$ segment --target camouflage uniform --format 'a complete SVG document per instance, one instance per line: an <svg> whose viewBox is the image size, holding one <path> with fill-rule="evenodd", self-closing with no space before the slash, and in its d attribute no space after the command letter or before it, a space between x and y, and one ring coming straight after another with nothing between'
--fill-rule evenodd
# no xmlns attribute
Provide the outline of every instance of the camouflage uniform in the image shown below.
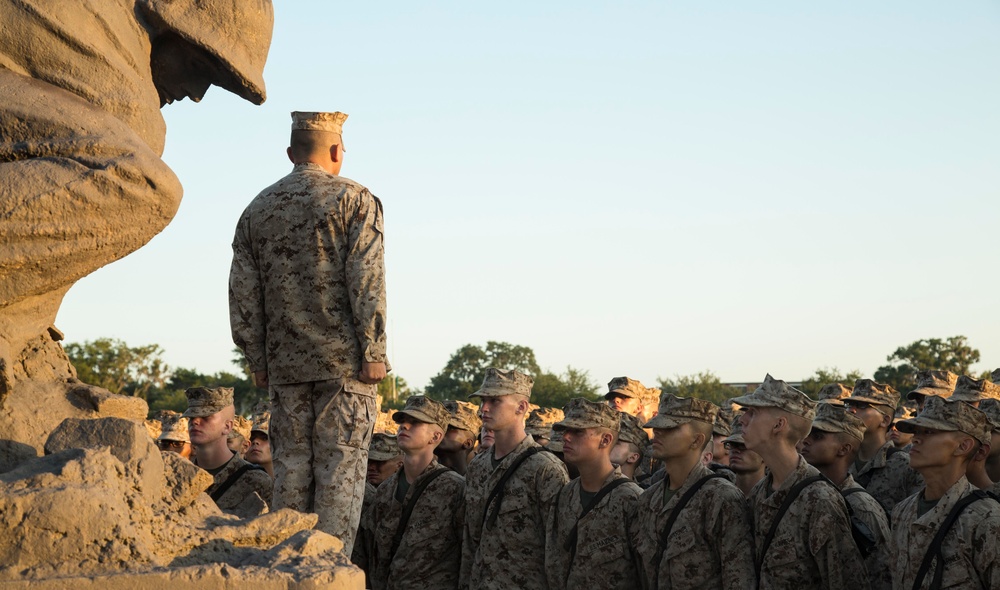
<svg viewBox="0 0 1000 590"><path fill-rule="evenodd" d="M871 585L872 590L891 590L892 586L890 545L891 541L891 529L887 513L878 501L868 493L862 492L855 492L845 497L856 517L867 525L875 536L876 550L865 558L865 565ZM849 475L841 485L842 492L852 489L864 489L854 481L853 477Z"/></svg>
<svg viewBox="0 0 1000 590"><path fill-rule="evenodd" d="M641 575L647 588L676 589L754 589L755 578L749 509L742 493L729 481L718 478L707 481L678 516L673 525L668 544L663 552L661 561L656 563L662 529L681 496L696 482L713 472L699 462L669 501L664 505L664 488L668 480L662 480L643 492L629 521L631 542L643 568Z"/></svg>
<svg viewBox="0 0 1000 590"><path fill-rule="evenodd" d="M374 550L369 556L370 587L376 590L417 588L434 589L458 588L465 505L463 501L464 477L433 461L410 486L401 504L395 497L399 477L405 477L403 470L394 474L379 486L371 510L366 512L362 526L374 539ZM413 495L415 489L428 475L437 470L446 470L428 485L415 505L397 551L390 563L388 558L402 511Z"/></svg>
<svg viewBox="0 0 1000 590"><path fill-rule="evenodd" d="M485 527L484 514L490 492L513 462L524 452L539 445L527 436L494 469L491 464L494 450L478 454L470 464L466 476L466 517L462 550L462 587L470 589L531 590L547 588L545 560L546 525L554 500L568 480L566 468L552 453L542 451L527 459L507 483L503 501L494 524Z"/></svg>
<svg viewBox="0 0 1000 590"><path fill-rule="evenodd" d="M923 477L909 466L909 456L906 452L895 450L892 440L886 442L866 464L859 471L853 462L849 467L849 472L858 484L864 488L890 511L898 502L920 490L924 484ZM891 449L893 454L889 455Z"/></svg>
<svg viewBox="0 0 1000 590"><path fill-rule="evenodd" d="M556 506L551 515L550 530L545 553L549 589L593 588L631 590L638 587L638 578L627 532L627 518L634 510L641 488L633 482L618 485L582 518L577 521L583 509L580 496L581 483L578 477L564 486L557 499ZM577 527L577 539L575 556L565 546L575 523ZM602 488L615 480L628 479L617 466L603 483Z"/></svg>
<svg viewBox="0 0 1000 590"><path fill-rule="evenodd" d="M365 523L374 504L377 488L367 481L365 483L361 518L354 545L351 554L351 562L364 571L366 575L366 588L371 588L371 584L367 581L369 577L369 565L370 561L369 556L374 553L374 540L371 534L365 527Z"/></svg>
<svg viewBox="0 0 1000 590"><path fill-rule="evenodd" d="M253 467L243 473L216 501L217 506L225 512L244 518L256 516L267 512L272 500L272 481L266 471L251 464L239 456L235 454L214 476L214 483L205 491L210 495L232 475L245 466Z"/></svg>
<svg viewBox="0 0 1000 590"><path fill-rule="evenodd" d="M243 212L235 232L230 280L230 316L234 341L243 351L252 371L267 371L272 415L270 437L275 477L275 505L319 514L318 528L341 538L350 553L359 521L364 488L368 446L376 414L376 386L357 380L363 362L386 362L386 307L383 256L383 220L381 203L364 187L344 177L331 175L314 163L297 164L291 173L258 195ZM335 124L337 134L346 115L339 113L293 113L293 129L315 129L314 124Z"/></svg>
<svg viewBox="0 0 1000 590"><path fill-rule="evenodd" d="M781 520L761 567L759 586L770 590L803 590L807 589L856 590L871 588L859 551L853 539L845 502L840 493L831 486L820 481L804 488ZM778 510L791 487L804 479L820 474L800 456L798 466L777 491L771 492L773 477L770 471L752 490L749 498L753 511L756 547L760 548Z"/></svg>

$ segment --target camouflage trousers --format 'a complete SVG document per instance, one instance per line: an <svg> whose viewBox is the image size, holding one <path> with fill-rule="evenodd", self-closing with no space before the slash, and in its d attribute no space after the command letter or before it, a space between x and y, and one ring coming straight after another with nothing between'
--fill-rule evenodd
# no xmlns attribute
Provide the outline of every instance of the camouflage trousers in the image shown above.
<svg viewBox="0 0 1000 590"><path fill-rule="evenodd" d="M339 380L270 386L271 418L269 432L274 474L273 509L288 508L320 516L316 528L340 538L344 542L346 554L350 555L359 525L366 480L367 456L375 415L375 397L345 392Z"/></svg>

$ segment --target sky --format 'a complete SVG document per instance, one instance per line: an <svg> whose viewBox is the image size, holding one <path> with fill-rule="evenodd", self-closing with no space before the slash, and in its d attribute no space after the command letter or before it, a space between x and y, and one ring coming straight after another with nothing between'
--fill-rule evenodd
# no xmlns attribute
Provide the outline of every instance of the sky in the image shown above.
<svg viewBox="0 0 1000 590"><path fill-rule="evenodd" d="M292 169L284 153L293 109L349 112L344 134L346 157L342 174L367 186L384 202L390 357L395 373L422 389L460 346L496 340L532 347L542 368L558 373L568 366L588 371L596 384L624 374L652 385L659 378L710 370L727 382L760 381L766 373L795 382L823 367L872 374L896 348L919 339L963 335L983 354L975 372L1000 367L998 225L1000 205L1000 4L986 1L784 2L327 2L277 2L273 40L265 72L268 100L259 108L215 87L198 105L186 100L163 108L168 130L164 159L184 184L185 196L174 221L145 247L81 280L68 293L55 323L72 343L112 336L133 345L160 344L167 365L209 373L234 370L227 290L233 232L238 217L253 197Z"/></svg>

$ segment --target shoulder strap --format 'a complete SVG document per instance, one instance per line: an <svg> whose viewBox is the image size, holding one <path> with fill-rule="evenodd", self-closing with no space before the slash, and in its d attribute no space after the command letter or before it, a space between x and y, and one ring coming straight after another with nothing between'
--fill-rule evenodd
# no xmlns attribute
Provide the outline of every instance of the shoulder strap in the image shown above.
<svg viewBox="0 0 1000 590"><path fill-rule="evenodd" d="M574 524L564 545L565 550L570 551L571 556L570 563L575 557L577 542L578 525L580 520L584 517L605 498L608 494L621 485L632 481L627 477L621 477L610 482L600 489L587 505L583 507L583 509Z"/></svg>
<svg viewBox="0 0 1000 590"><path fill-rule="evenodd" d="M763 542L755 564L757 577L759 582L762 567L766 553L772 541L781 520L792 504L804 488L814 483L826 479L821 475L816 475L803 480L791 488L780 507Z"/></svg>
<svg viewBox="0 0 1000 590"><path fill-rule="evenodd" d="M930 544L919 568L912 589L918 590L922 585L933 559L937 557L937 561L932 588L940 588L943 574L943 557L940 552L945 537L962 512L968 505L980 500L990 498L989 494L981 490L976 489L956 503L938 530Z"/></svg>
<svg viewBox="0 0 1000 590"><path fill-rule="evenodd" d="M391 563L398 548L413 510L418 500L426 488L438 477L451 469L443 467L428 474L415 488L412 496L403 509L392 543L387 563ZM399 477L405 477L401 469L398 473Z"/></svg>
<svg viewBox="0 0 1000 590"><path fill-rule="evenodd" d="M495 522L502 502L505 489L507 483L517 470L527 459L536 454L545 450L544 447L538 446L527 449L519 456L507 470L491 491L484 508L483 521L483 526L492 526Z"/></svg>
<svg viewBox="0 0 1000 590"><path fill-rule="evenodd" d="M862 487L857 488L851 488L846 490L842 490L841 492L846 502L847 497L855 493L864 493L872 497L883 511L887 520L891 524L891 514L884 504L872 495L872 494ZM853 511L848 501L848 509Z"/></svg>
<svg viewBox="0 0 1000 590"><path fill-rule="evenodd" d="M224 494L230 488L237 482L242 475L251 470L263 470L264 468L258 465L247 463L241 467L227 478L223 483L210 494L210 497L217 502Z"/></svg>
<svg viewBox="0 0 1000 590"><path fill-rule="evenodd" d="M666 522L658 540L657 555L654 563L655 571L658 572L668 541L672 528L677 518L681 512L702 486L710 480L716 478L726 478L723 474L713 472L695 482L680 498L678 502L674 507ZM657 581L650 586L656 588L659 582ZM667 485L666 480L662 484Z"/></svg>

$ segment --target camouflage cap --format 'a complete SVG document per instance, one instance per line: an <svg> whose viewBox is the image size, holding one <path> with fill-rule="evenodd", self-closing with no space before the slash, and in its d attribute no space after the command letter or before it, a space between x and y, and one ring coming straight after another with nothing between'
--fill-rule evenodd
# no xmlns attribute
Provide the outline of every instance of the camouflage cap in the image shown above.
<svg viewBox="0 0 1000 590"><path fill-rule="evenodd" d="M632 415L625 412L618 412L620 421L618 437L620 441L624 441L635 445L642 451L649 442L649 436L642 427L639 419Z"/></svg>
<svg viewBox="0 0 1000 590"><path fill-rule="evenodd" d="M720 408L713 427L713 435L727 437L732 434L732 429L731 424L734 417L734 412L730 409Z"/></svg>
<svg viewBox="0 0 1000 590"><path fill-rule="evenodd" d="M956 401L962 401L968 403L974 403L979 402L985 399L1000 399L1000 386L997 385L986 379L979 380L963 375L958 378L954 392L949 399Z"/></svg>
<svg viewBox="0 0 1000 590"><path fill-rule="evenodd" d="M208 388L204 387L187 388L185 392L188 403L188 407L183 414L184 417L206 417L216 413L229 406L234 406L233 388L225 387Z"/></svg>
<svg viewBox="0 0 1000 590"><path fill-rule="evenodd" d="M738 415L732 420L731 427L732 434L726 438L722 442L731 443L745 444L745 441L743 437L743 428Z"/></svg>
<svg viewBox="0 0 1000 590"><path fill-rule="evenodd" d="M164 420L162 423L162 431L156 440L163 440L185 442L190 442L188 427L188 419L184 417L179 416L173 419Z"/></svg>
<svg viewBox="0 0 1000 590"><path fill-rule="evenodd" d="M846 433L859 441L863 441L866 428L864 421L853 414L846 411L845 407L827 403L818 405L815 417L812 423L812 428L826 432L835 433Z"/></svg>
<svg viewBox="0 0 1000 590"><path fill-rule="evenodd" d="M993 370L991 374L991 381L996 384L1000 384L1000 368Z"/></svg>
<svg viewBox="0 0 1000 590"><path fill-rule="evenodd" d="M563 407L564 418L552 425L552 431L559 431L570 429L606 428L616 433L620 431L620 412L610 407L607 403L590 401L583 398L574 398Z"/></svg>
<svg viewBox="0 0 1000 590"><path fill-rule="evenodd" d="M894 414L894 419L898 420L903 419L909 419L915 417L918 411L915 402L909 401L896 408Z"/></svg>
<svg viewBox="0 0 1000 590"><path fill-rule="evenodd" d="M368 451L368 456L369 460L378 461L385 461L398 458L402 455L402 451L399 449L396 437L394 436L382 433L375 433L372 436Z"/></svg>
<svg viewBox="0 0 1000 590"><path fill-rule="evenodd" d="M266 435L269 435L269 423L270 417L269 404L266 402L261 402L255 406L252 415L250 432L253 433L254 431L261 432Z"/></svg>
<svg viewBox="0 0 1000 590"><path fill-rule="evenodd" d="M342 126L346 122L348 115L339 111L335 112L306 112L294 111L291 113L292 121L292 130L306 130L330 132L338 135L342 135Z"/></svg>
<svg viewBox="0 0 1000 590"><path fill-rule="evenodd" d="M649 389L644 386L638 381L625 377L615 377L608 384L609 391L604 395L605 399L609 399L615 395L619 395L630 398L643 399L647 394Z"/></svg>
<svg viewBox="0 0 1000 590"><path fill-rule="evenodd" d="M817 403L802 392L790 386L784 381L775 379L768 373L763 382L753 393L735 398L731 401L739 405L749 407L774 407L806 418L811 421L814 417Z"/></svg>
<svg viewBox="0 0 1000 590"><path fill-rule="evenodd" d="M555 453L562 453L564 449L563 442L563 432L552 430L549 435L549 442L545 448L549 451Z"/></svg>
<svg viewBox="0 0 1000 590"><path fill-rule="evenodd" d="M822 387L819 391L817 397L819 402L824 403L843 404L842 399L851 395L852 390L840 383L830 383Z"/></svg>
<svg viewBox="0 0 1000 590"><path fill-rule="evenodd" d="M895 389L888 385L879 383L871 379L857 379L849 399L864 402L871 404L887 406L894 411L899 402L900 395Z"/></svg>
<svg viewBox="0 0 1000 590"><path fill-rule="evenodd" d="M553 425L564 418L564 410L556 408L538 408L530 412L525 424L525 432L535 437L540 437L547 438L550 432L553 428Z"/></svg>
<svg viewBox="0 0 1000 590"><path fill-rule="evenodd" d="M497 397L515 394L524 396L530 399L531 391L533 384L533 378L526 374L513 370L505 370L493 368L487 368L483 383L479 390L468 397Z"/></svg>
<svg viewBox="0 0 1000 590"><path fill-rule="evenodd" d="M644 425L644 428L656 428L671 429L692 421L698 421L713 425L720 407L704 399L678 397L672 394L668 393L661 396L657 415Z"/></svg>
<svg viewBox="0 0 1000 590"><path fill-rule="evenodd" d="M959 431L974 437L981 443L989 444L991 439L991 432L993 425L984 412L966 403L935 396L929 396L925 402L923 409L915 418L899 421L896 425L897 430L906 433L913 433L918 428L925 428L941 431Z"/></svg>
<svg viewBox="0 0 1000 590"><path fill-rule="evenodd" d="M406 401L403 409L396 412L392 415L393 420L399 424L404 416L408 416L418 421L439 426L443 431L447 431L448 425L451 419L451 415L442 403L438 401L422 395L414 395L409 397Z"/></svg>
<svg viewBox="0 0 1000 590"><path fill-rule="evenodd" d="M233 427L227 435L227 439L233 439L241 436L245 439L249 441L251 428L251 421L242 416L238 415L234 417Z"/></svg>
<svg viewBox="0 0 1000 590"><path fill-rule="evenodd" d="M993 432L1000 433L1000 400L992 398L981 400L979 407L980 410L985 413L992 424L992 428Z"/></svg>
<svg viewBox="0 0 1000 590"><path fill-rule="evenodd" d="M915 400L922 396L935 396L945 398L951 397L957 383L958 376L950 371L936 370L923 370L916 373L917 384L915 388L906 395L906 399L911 400Z"/></svg>
<svg viewBox="0 0 1000 590"><path fill-rule="evenodd" d="M443 402L450 415L448 426L478 434L482 426L482 421L478 414L478 406L468 402L453 400L447 400Z"/></svg>

